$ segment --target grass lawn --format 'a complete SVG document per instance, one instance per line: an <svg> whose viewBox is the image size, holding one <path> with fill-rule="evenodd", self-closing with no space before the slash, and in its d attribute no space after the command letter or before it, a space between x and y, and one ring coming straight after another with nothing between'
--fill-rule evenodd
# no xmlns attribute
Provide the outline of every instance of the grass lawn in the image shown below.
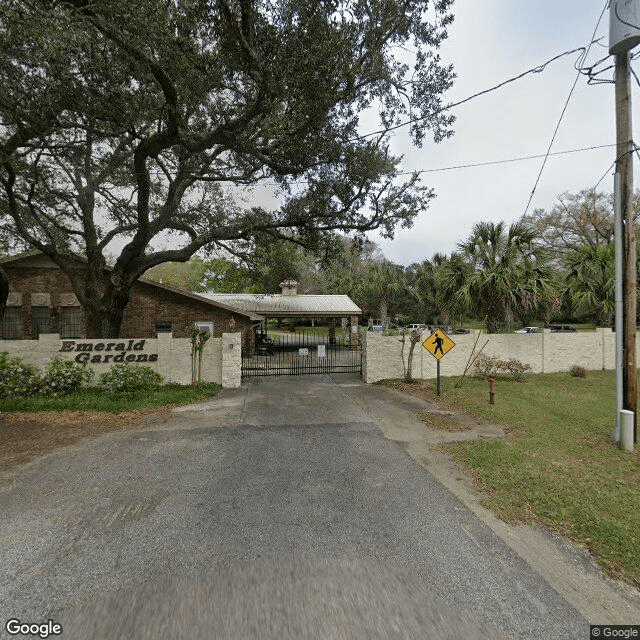
<svg viewBox="0 0 640 640"><path fill-rule="evenodd" d="M615 418L615 372L590 371L587 378L576 378L567 373L528 375L525 384L499 377L496 387L496 405L488 405L488 382L476 378L466 379L462 388L455 388L456 378L444 379L440 403L475 415L506 428L508 434L503 438L448 444L443 447L459 464L471 471L482 489L489 495L487 503L505 520L516 523L540 522L588 547L602 565L613 575L627 579L640 586L640 465L637 453L623 452L609 442ZM435 397L435 380L415 384L415 393Z"/></svg>
<svg viewBox="0 0 640 640"><path fill-rule="evenodd" d="M327 326L316 326L314 327L302 325L296 325L295 332L290 332L288 326L289 325L283 325L280 329L274 326L268 328L268 334L277 333L289 334L298 333L322 336L328 336L329 331ZM335 329L336 336L341 335L342 331L341 323L337 323ZM345 333L349 332L351 326L347 326Z"/></svg>
<svg viewBox="0 0 640 640"><path fill-rule="evenodd" d="M294 333L290 331L288 324L283 324L283 326L279 328L275 326L269 326L267 330L268 334L276 333L289 334L299 333L308 334L328 336L328 326L318 326L314 327L299 325L301 326L296 325ZM338 325L336 328L336 333L342 328Z"/></svg>
<svg viewBox="0 0 640 640"><path fill-rule="evenodd" d="M162 386L155 390L132 394L104 391L97 388L88 388L79 393L58 397L16 397L0 399L0 412L74 411L104 411L117 414L122 412L140 409L156 408L172 405L187 404L213 397L222 386L216 383L201 383L195 387L170 384Z"/></svg>

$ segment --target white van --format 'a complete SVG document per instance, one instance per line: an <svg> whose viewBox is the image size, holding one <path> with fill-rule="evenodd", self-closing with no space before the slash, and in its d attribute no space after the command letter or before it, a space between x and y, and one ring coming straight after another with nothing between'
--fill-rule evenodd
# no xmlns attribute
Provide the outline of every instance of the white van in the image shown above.
<svg viewBox="0 0 640 640"><path fill-rule="evenodd" d="M536 327L528 326L529 327L524 327L523 329L515 331L516 335L517 334L540 333L542 333L541 332L540 328Z"/></svg>

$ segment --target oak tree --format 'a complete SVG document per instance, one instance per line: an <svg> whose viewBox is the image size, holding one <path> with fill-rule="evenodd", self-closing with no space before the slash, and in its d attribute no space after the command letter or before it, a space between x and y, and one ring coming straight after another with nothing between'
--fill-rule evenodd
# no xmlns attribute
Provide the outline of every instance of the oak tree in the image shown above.
<svg viewBox="0 0 640 640"><path fill-rule="evenodd" d="M185 262L199 250L232 254L258 234L300 238L307 246L334 232L379 230L391 238L397 225L409 226L416 214L426 208L434 192L421 186L418 175L400 176L399 159L390 152L389 137L394 127L409 119L413 141L420 145L429 131L436 143L451 134L452 118L442 106L441 96L454 80L452 68L441 63L437 51L452 19L449 0L142 0L133 3L128 0L16 0L0 3L0 232L9 246L38 249L68 274L87 317L88 336L116 337L133 283L150 268L168 261ZM282 205L275 210L238 204L228 189L267 181L278 188ZM362 136L361 114L377 114L376 136ZM116 251L116 261L108 270L105 254Z"/></svg>

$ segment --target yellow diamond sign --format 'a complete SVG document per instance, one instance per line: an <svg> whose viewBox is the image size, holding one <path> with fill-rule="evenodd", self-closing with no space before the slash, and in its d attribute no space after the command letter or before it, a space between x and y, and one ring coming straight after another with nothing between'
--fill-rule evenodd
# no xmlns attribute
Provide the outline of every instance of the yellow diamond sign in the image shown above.
<svg viewBox="0 0 640 640"><path fill-rule="evenodd" d="M438 360L439 360L455 346L455 343L444 332L438 329L422 342L422 346L432 355Z"/></svg>

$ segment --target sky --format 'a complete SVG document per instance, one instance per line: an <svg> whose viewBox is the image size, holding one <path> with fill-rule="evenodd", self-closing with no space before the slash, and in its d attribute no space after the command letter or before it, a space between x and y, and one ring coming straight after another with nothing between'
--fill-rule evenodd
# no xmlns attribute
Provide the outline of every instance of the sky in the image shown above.
<svg viewBox="0 0 640 640"><path fill-rule="evenodd" d="M400 171L422 170L422 184L435 190L436 195L427 209L418 215L411 229L398 229L392 241L370 232L386 258L404 266L430 258L437 252L449 254L466 239L477 222L515 222L528 210L552 208L559 194L596 187L607 194L613 191L614 146L565 155L549 156L529 207L529 199L544 158L437 172L433 169L545 155L577 74L575 67L580 51L552 62L540 73L531 74L450 110L456 118L453 137L436 145L428 136L420 149L414 146L402 128L392 135L391 152L403 156ZM539 66L555 56L588 44L605 6L605 0L453 0L454 21L440 50L442 64L453 64L457 79L442 101L452 104ZM550 153L615 144L615 105L613 84L588 85L586 76L579 76ZM608 56L609 9L605 10L595 36L603 40L592 45L584 65L588 66ZM270 187L258 187L244 195L245 203L279 207ZM378 130L378 124L361 119L361 134ZM632 80L632 102L640 100L638 84ZM640 182L637 157L633 156L636 185ZM640 60L634 64L640 77ZM602 66L613 64L612 56ZM602 78L613 78L611 71ZM234 195L242 200L242 192Z"/></svg>
<svg viewBox="0 0 640 640"><path fill-rule="evenodd" d="M446 94L445 102L454 102L507 80L561 53L588 44L604 5L604 0L455 0L453 11L456 18L440 51L443 63L453 63L458 78ZM393 137L392 151L404 154L402 170L423 170L545 154L576 76L574 65L580 54L576 53L553 62L541 73L533 74L453 109L455 136L437 145L427 139L422 148L413 147L407 135L399 132ZM437 196L426 211L420 214L411 230L398 230L391 242L369 233L388 259L404 265L430 258L435 252L449 253L469 235L475 223L483 221L516 221L523 215L543 160L539 158L519 162L422 174L424 185L435 189ZM580 76L551 150L555 152L615 143L614 84L588 85L586 76ZM613 190L612 171L606 172L615 159L615 147L549 157L529 209L550 209L559 194L593 187L606 174L598 189L607 193ZM601 43L592 45L586 65L608 56L609 11L606 10L595 37L603 36ZM638 100L638 85L632 81L633 100ZM639 173L636 160L634 170L637 185Z"/></svg>

